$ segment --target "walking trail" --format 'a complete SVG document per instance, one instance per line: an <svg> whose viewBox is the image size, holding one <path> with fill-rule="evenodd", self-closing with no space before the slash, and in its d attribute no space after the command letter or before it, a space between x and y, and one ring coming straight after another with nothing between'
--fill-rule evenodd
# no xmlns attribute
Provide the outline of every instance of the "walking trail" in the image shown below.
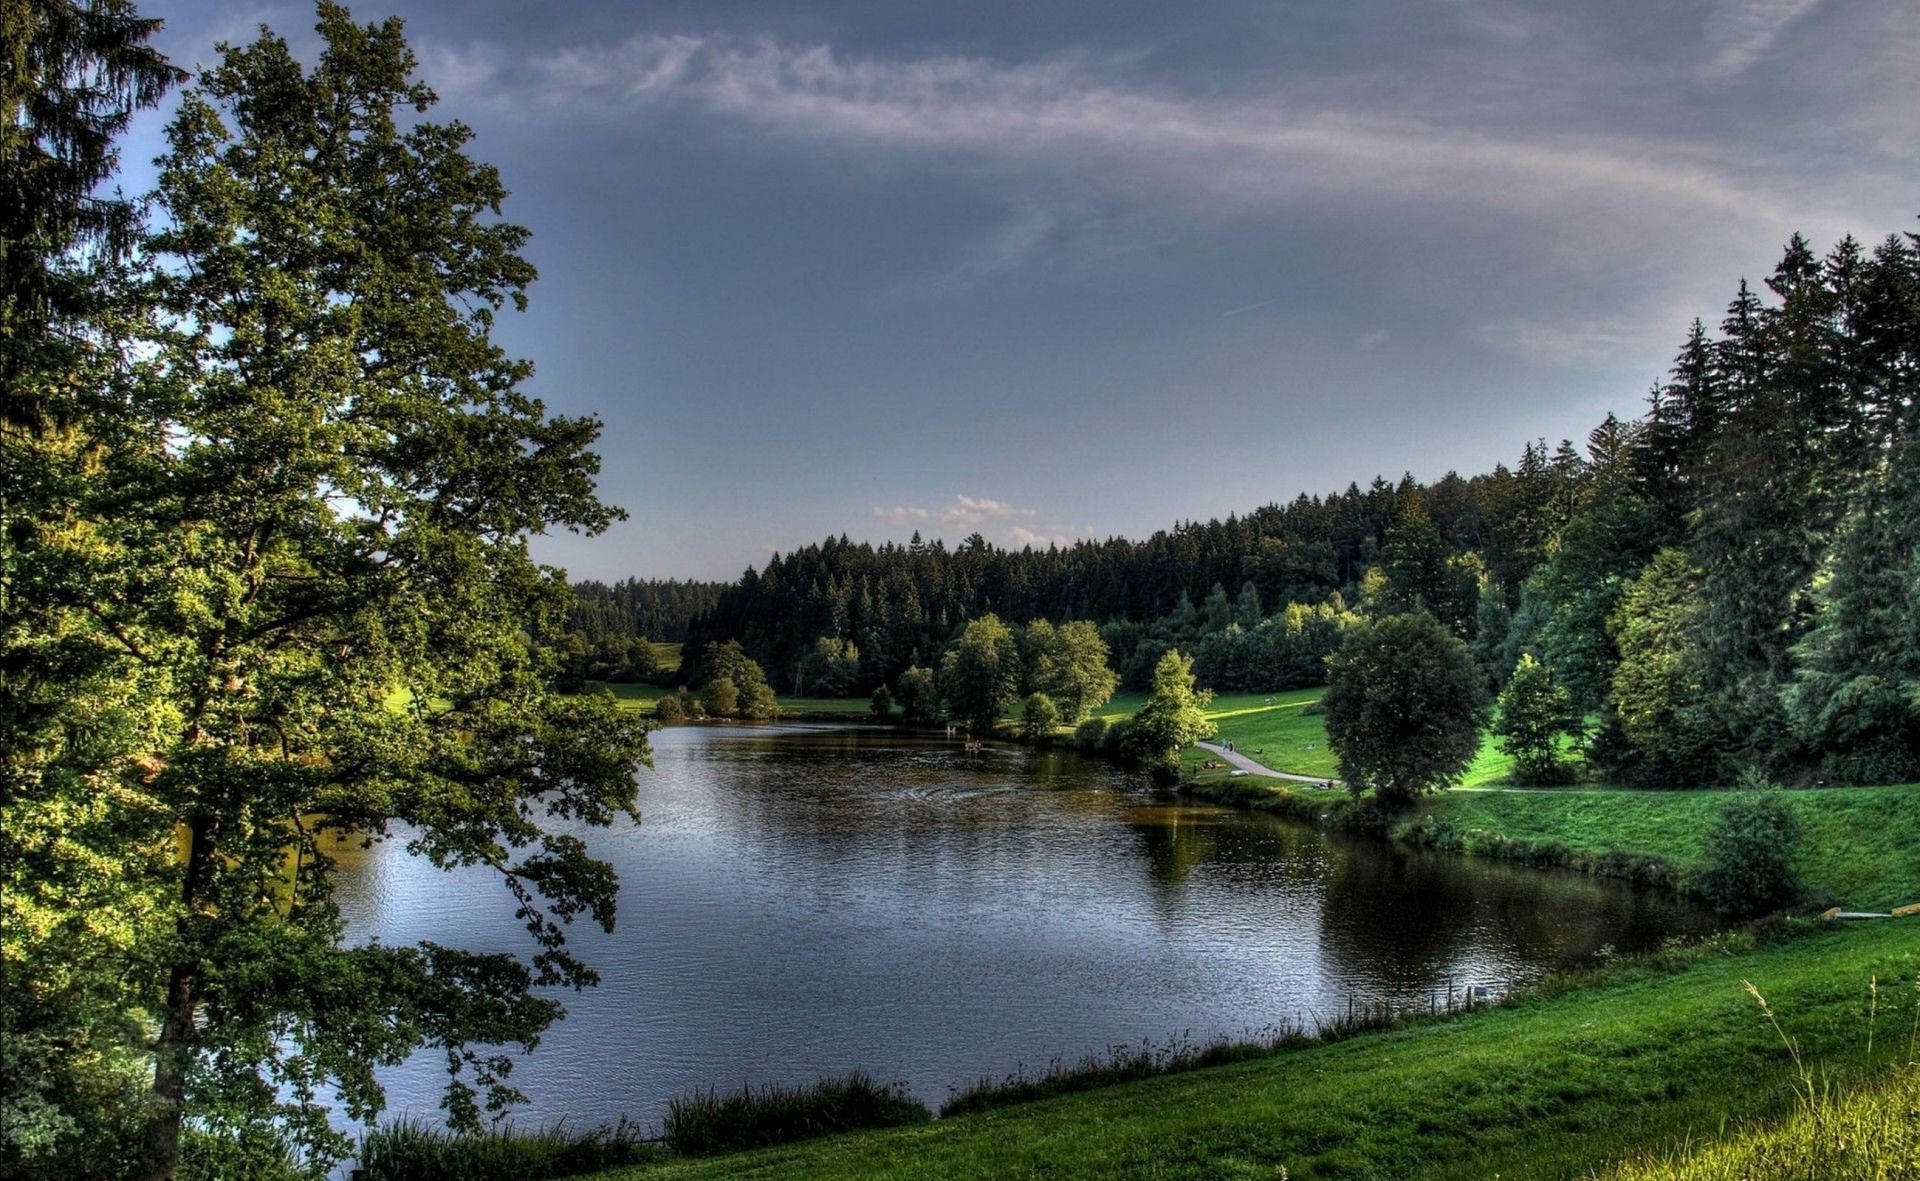
<svg viewBox="0 0 1920 1181"><path fill-rule="evenodd" d="M1320 787L1344 787L1344 781L1280 771L1270 768L1236 751L1230 752L1213 743L1195 742L1197 747L1241 770L1257 775L1304 783ZM1568 794L1581 790L1566 788L1523 788L1491 786L1456 787L1454 791L1513 794Z"/></svg>
<svg viewBox="0 0 1920 1181"><path fill-rule="evenodd" d="M1205 742L1196 742L1197 747L1241 770L1253 774L1309 784L1321 787L1329 786L1342 787L1341 780L1284 772L1272 769L1236 751L1228 751L1222 746Z"/></svg>

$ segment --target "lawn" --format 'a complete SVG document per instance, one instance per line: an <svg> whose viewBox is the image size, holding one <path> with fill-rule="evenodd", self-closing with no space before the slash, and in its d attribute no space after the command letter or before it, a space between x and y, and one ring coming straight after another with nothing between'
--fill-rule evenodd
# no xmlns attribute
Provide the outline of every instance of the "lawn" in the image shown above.
<svg viewBox="0 0 1920 1181"><path fill-rule="evenodd" d="M1348 1178L1539 1178L1581 1176L1634 1153L1714 1140L1740 1121L1783 1115L1793 1106L1794 1072L1786 1047L1742 986L1751 979L1805 1055L1843 1090L1866 1073L1868 980L1879 980L1879 1026L1871 1067L1882 1077L1907 1053L1920 951L1920 919L1828 931L1745 954L1710 954L1673 974L1639 966L1615 971L1590 987L1446 1020L1289 1052L1250 1062L1154 1079L892 1131L851 1134L769 1150L611 1172L604 1179L838 1177L850 1178L1095 1177L1214 1178Z"/></svg>

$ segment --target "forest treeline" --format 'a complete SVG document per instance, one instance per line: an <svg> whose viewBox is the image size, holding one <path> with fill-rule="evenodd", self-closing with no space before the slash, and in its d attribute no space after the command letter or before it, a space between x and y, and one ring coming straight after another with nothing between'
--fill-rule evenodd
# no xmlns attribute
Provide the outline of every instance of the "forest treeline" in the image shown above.
<svg viewBox="0 0 1920 1181"><path fill-rule="evenodd" d="M836 687L862 693L936 660L967 622L990 612L1009 622L1097 620L1123 684L1139 689L1169 648L1192 653L1200 682L1216 689L1269 691L1318 683L1343 631L1358 620L1423 609L1467 641L1495 689L1525 656L1542 666L1571 701L1589 764L1620 778L1664 785L1724 781L1751 766L1805 780L1894 781L1920 777L1920 405L1920 237L1907 232L1868 248L1848 237L1822 256L1796 234L1759 291L1742 280L1715 332L1696 319L1638 419L1605 418L1582 443L1526 444L1515 466L1423 484L1409 476L1167 530L1140 541L1112 538L1041 550L996 548L977 533L950 549L941 540L875 545L831 537L747 570L688 631L688 668L716 641L737 641L783 690L805 685L820 652L832 651L854 672Z"/></svg>
<svg viewBox="0 0 1920 1181"><path fill-rule="evenodd" d="M569 614L569 628L593 640L623 636L670 642L685 641L692 620L713 610L728 583L689 580L628 578L610 584L591 579L571 582L576 601Z"/></svg>

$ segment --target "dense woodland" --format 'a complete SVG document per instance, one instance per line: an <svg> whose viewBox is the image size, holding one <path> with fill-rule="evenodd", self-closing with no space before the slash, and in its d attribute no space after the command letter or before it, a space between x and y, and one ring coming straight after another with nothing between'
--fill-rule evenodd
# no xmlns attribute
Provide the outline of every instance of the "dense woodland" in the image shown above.
<svg viewBox="0 0 1920 1181"><path fill-rule="evenodd" d="M1895 233L1871 249L1847 238L1822 257L1795 235L1760 290L1742 280L1715 332L1696 319L1638 419L1606 418L1582 443L1526 444L1515 466L1422 484L1409 476L1157 533L1142 542L1117 538L1043 550L999 550L977 534L960 543L865 544L832 537L749 570L689 632L689 669L710 642L737 640L782 689L802 685L827 646L856 661L841 690L861 693L935 661L966 622L988 613L1013 622L1098 620L1123 685L1142 688L1170 647L1193 653L1199 682L1215 689L1274 690L1318 683L1343 630L1359 619L1424 609L1469 643L1494 690L1526 656L1570 699L1590 765L1629 780L1668 785L1724 781L1750 766L1805 780L1896 781L1920 777L1920 310L1920 236Z"/></svg>

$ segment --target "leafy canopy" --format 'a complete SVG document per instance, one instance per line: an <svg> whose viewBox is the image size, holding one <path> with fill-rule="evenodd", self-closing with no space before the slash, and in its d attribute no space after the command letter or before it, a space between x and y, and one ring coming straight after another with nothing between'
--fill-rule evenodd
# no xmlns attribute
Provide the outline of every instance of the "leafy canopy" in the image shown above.
<svg viewBox="0 0 1920 1181"><path fill-rule="evenodd" d="M496 171L465 156L466 128L414 118L434 105L396 21L361 27L338 5L319 6L320 61L307 69L273 33L222 51L169 123L151 231L119 304L92 325L120 339L74 429L108 441L65 488L67 523L45 543L77 608L23 626L90 657L57 721L97 738L98 748L39 779L42 817L77 826L138 937L103 941L85 973L120 982L131 1040L152 1029L143 1126L119 1138L144 1173L172 1176L184 1128L257 1145L287 1143L318 1171L345 1147L318 1100L325 1087L352 1118L369 1118L381 1101L373 1070L429 1045L448 1055L448 1115L463 1127L513 1099L501 1046L531 1047L562 1007L535 986L588 986L596 976L566 949L569 922L613 923L616 880L573 828L631 815L645 732L605 698L561 698L550 689L559 663L540 639L557 634L570 597L561 575L530 560L526 536L556 527L598 532L618 515L593 493L595 420L554 416L521 388L531 369L490 340L496 311L524 304L526 230L498 219L505 192ZM440 867L491 870L518 903L533 956L374 944L343 948L328 851L339 837L399 840Z"/></svg>
<svg viewBox="0 0 1920 1181"><path fill-rule="evenodd" d="M1338 757L1342 777L1356 795L1370 787L1383 805L1404 805L1423 793L1457 784L1476 754L1487 719L1488 701L1484 678L1465 645L1430 615L1419 613L1390 616L1349 630L1328 663L1328 690L1323 700L1329 742Z"/></svg>

